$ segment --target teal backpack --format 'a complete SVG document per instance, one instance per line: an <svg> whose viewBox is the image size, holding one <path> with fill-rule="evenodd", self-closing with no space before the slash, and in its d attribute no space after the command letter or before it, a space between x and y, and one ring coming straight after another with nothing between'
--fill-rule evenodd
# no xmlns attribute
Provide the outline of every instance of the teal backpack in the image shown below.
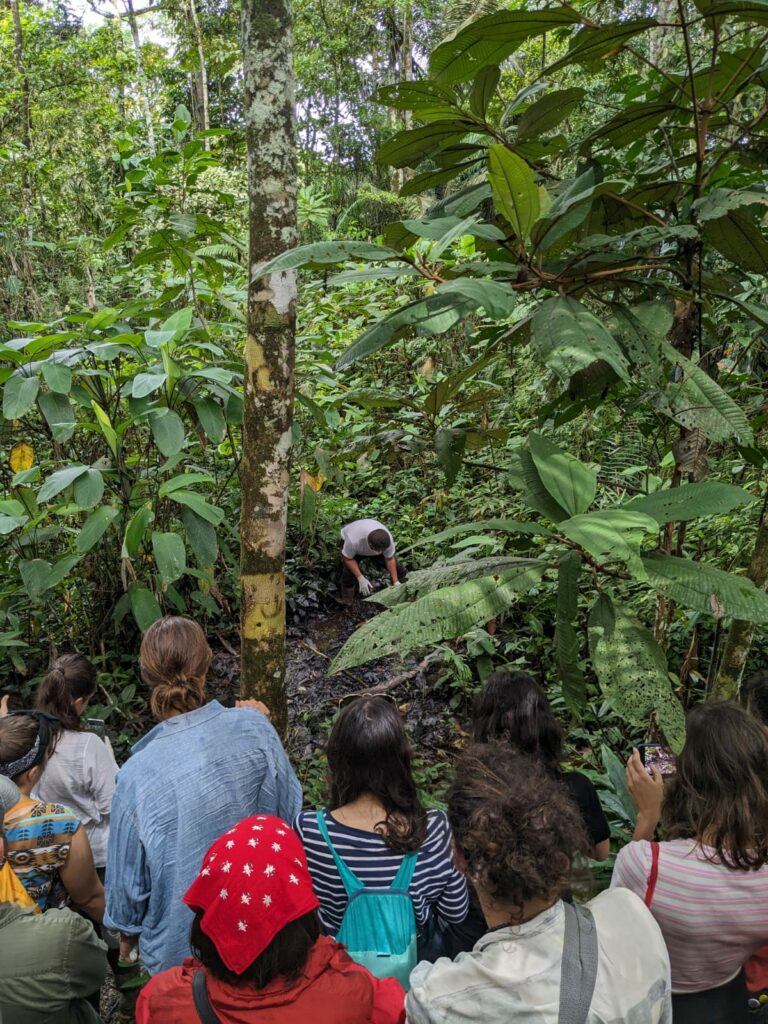
<svg viewBox="0 0 768 1024"><path fill-rule="evenodd" d="M395 977L408 991L410 974L417 962L417 926L412 902L408 893L419 852L406 853L391 886L385 890L368 889L348 867L334 848L327 830L323 812L317 811L318 828L330 850L348 897L348 902L336 939L346 946L350 957L378 978Z"/></svg>

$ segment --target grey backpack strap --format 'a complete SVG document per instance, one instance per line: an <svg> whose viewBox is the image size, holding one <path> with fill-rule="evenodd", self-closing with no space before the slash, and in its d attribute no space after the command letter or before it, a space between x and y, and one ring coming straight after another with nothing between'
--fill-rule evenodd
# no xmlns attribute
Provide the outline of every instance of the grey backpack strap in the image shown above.
<svg viewBox="0 0 768 1024"><path fill-rule="evenodd" d="M573 905L565 902L565 929L563 949L559 1011L559 1024L586 1024L596 981L598 956L596 929L593 916L587 907Z"/></svg>
<svg viewBox="0 0 768 1024"><path fill-rule="evenodd" d="M207 992L204 968L198 968L193 976L192 985L192 990L196 1010L202 1024L221 1024L220 1020L213 1009Z"/></svg>

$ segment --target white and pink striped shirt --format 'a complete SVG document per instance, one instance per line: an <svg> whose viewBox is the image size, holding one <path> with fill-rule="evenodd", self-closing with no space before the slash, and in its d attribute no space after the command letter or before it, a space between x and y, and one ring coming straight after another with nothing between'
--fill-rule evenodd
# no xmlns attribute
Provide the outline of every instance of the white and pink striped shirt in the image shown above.
<svg viewBox="0 0 768 1024"><path fill-rule="evenodd" d="M768 865L756 871L735 870L707 860L703 851L693 839L661 841L657 881L650 909L660 927L669 952L673 993L701 992L725 984L737 975L745 960L768 941ZM645 840L630 843L619 852L610 885L626 887L644 900L652 862L651 844ZM704 848L710 856L714 851Z"/></svg>

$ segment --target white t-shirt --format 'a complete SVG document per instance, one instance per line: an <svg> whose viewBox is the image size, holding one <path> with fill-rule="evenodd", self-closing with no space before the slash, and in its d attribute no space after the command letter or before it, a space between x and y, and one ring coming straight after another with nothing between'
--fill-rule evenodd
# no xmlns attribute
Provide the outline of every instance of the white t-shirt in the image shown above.
<svg viewBox="0 0 768 1024"><path fill-rule="evenodd" d="M359 556L364 557L382 556L386 558L392 558L395 554L395 545L391 534L382 523L374 519L361 519L344 526L341 531L341 537L343 541L342 554L344 558L353 559ZM390 538L390 544L383 552L374 550L368 543L368 535L375 530L384 530Z"/></svg>
<svg viewBox="0 0 768 1024"><path fill-rule="evenodd" d="M110 813L118 768L109 740L87 731L62 730L58 738L54 752L48 761L42 775L33 791L33 797L42 801L63 804L75 811L85 828L90 842L96 867L105 867Z"/></svg>
<svg viewBox="0 0 768 1024"><path fill-rule="evenodd" d="M707 860L700 846L692 838L660 842L658 874L650 909L661 929L670 955L673 992L690 993L721 986L737 976L745 960L768 941L768 865L754 871L733 870L724 865ZM652 864L651 842L635 840L620 850L613 872L612 885L625 887L644 899Z"/></svg>
<svg viewBox="0 0 768 1024"><path fill-rule="evenodd" d="M517 1024L558 1024L565 917L562 900L551 907L523 925L494 929L481 938L470 953L460 953L454 962L441 957L435 964L419 963L412 973L405 1007L408 1024L476 1024L480 1022L513 1022ZM605 891L587 904L594 917L598 944L598 970L587 1024L672 1024L669 959L659 927L638 898L626 890Z"/></svg>

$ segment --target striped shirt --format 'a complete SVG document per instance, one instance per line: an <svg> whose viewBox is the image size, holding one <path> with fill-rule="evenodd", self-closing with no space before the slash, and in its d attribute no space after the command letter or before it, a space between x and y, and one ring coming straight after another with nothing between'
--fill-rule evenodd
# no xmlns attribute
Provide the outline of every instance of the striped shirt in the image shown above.
<svg viewBox="0 0 768 1024"><path fill-rule="evenodd" d="M768 940L768 865L756 871L735 870L707 860L701 848L692 838L660 842L658 877L650 909L661 929L670 955L673 993L699 992L724 985L738 974L745 960ZM620 850L613 872L612 885L626 887L644 899L652 862L651 843L635 840Z"/></svg>
<svg viewBox="0 0 768 1024"><path fill-rule="evenodd" d="M443 811L429 810L428 815L427 838L420 849L409 891L418 925L424 925L433 906L443 921L457 923L463 921L468 911L468 893L466 881L453 865L450 827ZM392 884L404 856L389 849L380 835L350 827L337 822L326 809L325 820L332 843L342 859L367 888L386 889ZM347 896L330 851L318 828L315 811L304 811L297 816L294 827L304 845L315 892L320 903L319 914L324 930L333 936L338 932L347 903Z"/></svg>

